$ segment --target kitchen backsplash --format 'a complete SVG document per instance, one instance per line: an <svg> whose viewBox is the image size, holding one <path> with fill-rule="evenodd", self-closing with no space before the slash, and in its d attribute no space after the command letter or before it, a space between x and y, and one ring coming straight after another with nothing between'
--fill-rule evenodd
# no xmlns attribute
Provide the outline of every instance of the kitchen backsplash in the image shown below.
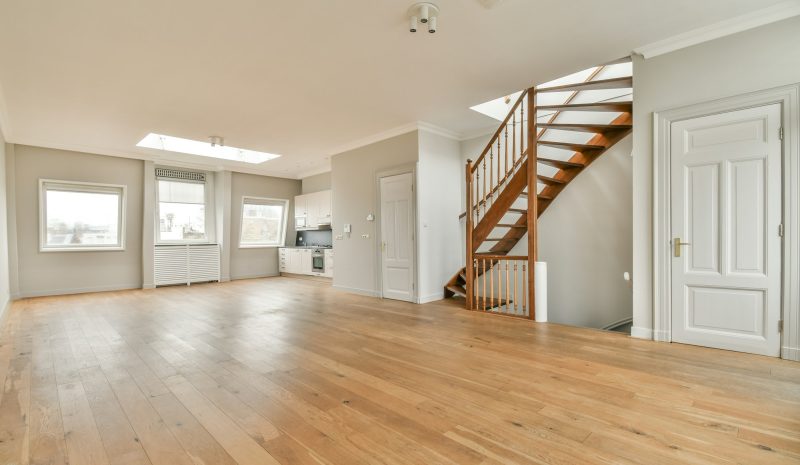
<svg viewBox="0 0 800 465"><path fill-rule="evenodd" d="M308 230L306 231L297 231L296 246L317 246L332 247L332 230Z"/></svg>

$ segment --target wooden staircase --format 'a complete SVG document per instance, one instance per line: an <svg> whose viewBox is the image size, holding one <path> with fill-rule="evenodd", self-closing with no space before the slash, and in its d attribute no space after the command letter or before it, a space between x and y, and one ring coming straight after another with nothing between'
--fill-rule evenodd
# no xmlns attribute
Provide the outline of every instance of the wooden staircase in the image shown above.
<svg viewBox="0 0 800 465"><path fill-rule="evenodd" d="M632 80L631 75L603 78L609 67L630 61L625 59L596 67L581 81L545 87L533 87L522 92L499 127L475 162L468 160L466 167L467 209L461 216L466 222L466 266L458 271L444 286L445 297L465 297L466 308L529 318L535 318L534 264L537 258L537 219L555 200L568 184L594 161L632 131L632 99L624 97L631 96ZM599 101L590 101L592 91L610 91L629 92ZM528 238L528 255L509 255L523 238ZM537 100L548 101L537 106Z"/></svg>

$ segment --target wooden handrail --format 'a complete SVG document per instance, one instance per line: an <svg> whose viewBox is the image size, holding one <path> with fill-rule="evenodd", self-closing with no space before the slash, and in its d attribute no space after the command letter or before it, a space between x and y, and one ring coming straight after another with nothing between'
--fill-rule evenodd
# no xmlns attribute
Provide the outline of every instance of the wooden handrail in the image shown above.
<svg viewBox="0 0 800 465"><path fill-rule="evenodd" d="M509 120L516 111L516 110L526 97L528 90L524 89L517 100L503 121L494 134L481 154L475 162L473 162L472 170L475 171L486 155L492 147L499 136L507 125Z"/></svg>
<svg viewBox="0 0 800 465"><path fill-rule="evenodd" d="M473 255L476 258L492 260L508 260L510 261L515 260L517 261L528 260L528 256L514 255L487 254L477 253Z"/></svg>

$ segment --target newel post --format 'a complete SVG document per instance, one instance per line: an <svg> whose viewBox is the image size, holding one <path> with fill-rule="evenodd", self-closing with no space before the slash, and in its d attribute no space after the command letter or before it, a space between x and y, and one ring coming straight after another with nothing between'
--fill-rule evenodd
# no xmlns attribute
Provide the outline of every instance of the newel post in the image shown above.
<svg viewBox="0 0 800 465"><path fill-rule="evenodd" d="M472 160L468 158L465 169L466 193L466 225L466 234L465 272L466 306L467 309L473 309L474 286L473 247L473 227L474 215L473 213L474 207L472 203L474 198L473 189L472 173L473 169Z"/></svg>
<svg viewBox="0 0 800 465"><path fill-rule="evenodd" d="M535 319L535 266L538 256L538 186L537 151L536 88L532 86L527 93L528 118L527 125L527 143L528 149L527 172L527 190L528 194L527 209L528 241L528 301L530 306L529 315L530 320Z"/></svg>

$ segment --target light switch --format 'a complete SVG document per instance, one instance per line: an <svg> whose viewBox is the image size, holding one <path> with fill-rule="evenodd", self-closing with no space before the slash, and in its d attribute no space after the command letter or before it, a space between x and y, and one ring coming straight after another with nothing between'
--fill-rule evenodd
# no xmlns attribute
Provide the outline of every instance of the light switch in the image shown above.
<svg viewBox="0 0 800 465"><path fill-rule="evenodd" d="M351 233L351 224L344 224L344 233Z"/></svg>

